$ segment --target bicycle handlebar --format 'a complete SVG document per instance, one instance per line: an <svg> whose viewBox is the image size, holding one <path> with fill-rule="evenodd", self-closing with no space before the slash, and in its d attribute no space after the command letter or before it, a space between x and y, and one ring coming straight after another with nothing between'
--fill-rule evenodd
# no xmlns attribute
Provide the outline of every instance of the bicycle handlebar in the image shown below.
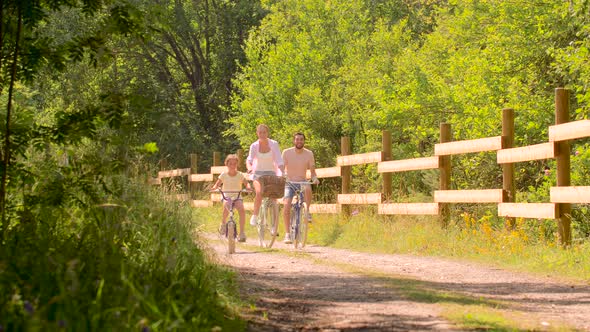
<svg viewBox="0 0 590 332"><path fill-rule="evenodd" d="M219 188L215 189L211 189L210 192L217 192L229 194L234 193L248 193L252 192L251 190L243 189L238 191L236 190L231 190L225 191Z"/></svg>
<svg viewBox="0 0 590 332"><path fill-rule="evenodd" d="M219 192L222 196L224 200L227 199L227 194L232 194L236 193L238 194L237 198L239 199L242 193L250 193L251 191L252 190L243 189L238 191L234 190L223 191L221 188L217 188L217 189L210 190L210 192Z"/></svg>
<svg viewBox="0 0 590 332"><path fill-rule="evenodd" d="M310 185L314 183L307 181L287 181L289 180L285 181L290 184L301 185Z"/></svg>

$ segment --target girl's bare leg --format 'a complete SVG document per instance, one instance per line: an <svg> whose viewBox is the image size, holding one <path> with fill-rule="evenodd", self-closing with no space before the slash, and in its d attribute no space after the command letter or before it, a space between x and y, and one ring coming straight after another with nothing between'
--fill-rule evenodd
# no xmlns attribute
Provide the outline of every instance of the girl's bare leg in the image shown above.
<svg viewBox="0 0 590 332"><path fill-rule="evenodd" d="M222 215L222 223L225 224L227 220L229 213L230 205L229 201L225 201L223 205L224 205Z"/></svg>
<svg viewBox="0 0 590 332"><path fill-rule="evenodd" d="M222 216L222 220L221 224L219 228L219 232L223 234L225 233L225 226L227 218L229 214L229 203L228 201L224 201L223 206Z"/></svg>
<svg viewBox="0 0 590 332"><path fill-rule="evenodd" d="M245 232L245 227L244 229L245 221L245 211L244 206L242 201L237 201L235 205L236 210L237 209L239 216L239 226L240 234L246 233Z"/></svg>

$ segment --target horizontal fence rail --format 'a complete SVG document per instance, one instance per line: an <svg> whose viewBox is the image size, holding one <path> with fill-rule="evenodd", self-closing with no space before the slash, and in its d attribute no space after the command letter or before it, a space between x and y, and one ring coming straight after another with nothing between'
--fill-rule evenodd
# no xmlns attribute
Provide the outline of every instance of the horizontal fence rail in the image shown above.
<svg viewBox="0 0 590 332"><path fill-rule="evenodd" d="M568 90L557 88L555 96L556 124L548 128L548 142L520 147L513 147L514 135L514 112L510 109L503 109L502 126L502 135L490 137L456 141L451 141L450 124L441 124L440 142L434 145L434 156L399 160L391 160L391 134L387 131L383 131L383 151L354 154L350 153L350 140L346 136L341 139L341 155L336 158L336 166L316 169L317 178L342 178L342 188L335 204L312 204L310 208L312 213L351 213L346 206L355 205L377 205L378 214L391 215L437 215L443 220L448 217L448 204L457 203L474 203L497 204L497 214L510 220L514 218L555 219L560 223L560 237L563 244L569 244L571 240L569 226L570 203L590 203L590 186L569 186L569 140L590 137L590 120L584 120L569 122ZM496 153L496 162L503 167L503 189L451 190L450 176L451 168L450 157L455 155L482 152ZM550 202L520 203L514 202L514 163L545 159L557 159L557 187L550 187ZM440 186L432 190L433 202L401 203L387 202L391 196L391 173L425 170L438 169L440 174ZM377 171L383 176L383 191L379 193L350 193L351 166L377 163ZM187 176L189 184L214 181L227 167L219 165L219 154L214 157L214 165L207 174L196 174L196 156L191 154L191 168L159 171L157 178L149 178L148 183L159 186L165 178ZM220 200L219 194L212 194L209 200L191 200L189 195L182 195L175 198L190 200L192 207L209 207ZM245 208L252 210L253 204L245 201ZM243 161L243 150L238 150L237 155ZM307 176L312 177L308 170Z"/></svg>
<svg viewBox="0 0 590 332"><path fill-rule="evenodd" d="M502 149L502 136L497 136L495 137L483 138L470 140L458 141L443 143L436 144L434 149L434 153L436 156L451 155L471 153L490 151L494 151Z"/></svg>
<svg viewBox="0 0 590 332"><path fill-rule="evenodd" d="M558 214L558 205L553 203L498 203L498 215L506 217L517 217L539 219L553 219L557 218Z"/></svg>
<svg viewBox="0 0 590 332"><path fill-rule="evenodd" d="M568 140L581 138L590 137L590 120L581 120L572 122L554 125L549 127L549 132L548 134L550 142L555 142Z"/></svg>
<svg viewBox="0 0 590 332"><path fill-rule="evenodd" d="M556 154L556 144L549 142L551 143L544 143L522 147L503 149L497 151L497 163L502 164L520 162L538 160L555 158Z"/></svg>
<svg viewBox="0 0 590 332"><path fill-rule="evenodd" d="M341 156L337 157L337 166L348 166L365 164L374 163L382 161L382 152L370 152L372 153L367 153L351 155Z"/></svg>
<svg viewBox="0 0 590 332"><path fill-rule="evenodd" d="M426 157L422 158L399 160L378 162L378 173L389 173L411 171L415 170L438 169L440 164L439 157Z"/></svg>

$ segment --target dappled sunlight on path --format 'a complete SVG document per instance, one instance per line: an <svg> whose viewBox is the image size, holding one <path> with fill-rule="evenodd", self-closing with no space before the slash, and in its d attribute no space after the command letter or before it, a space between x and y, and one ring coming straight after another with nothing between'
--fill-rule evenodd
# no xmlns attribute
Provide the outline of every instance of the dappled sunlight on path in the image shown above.
<svg viewBox="0 0 590 332"><path fill-rule="evenodd" d="M431 257L370 254L310 245L301 251L278 242L272 250L260 250L252 240L238 246L236 254L227 256L222 245L214 235L210 242L221 263L229 265L239 272L242 294L254 304L244 314L252 331L417 331L461 330L443 318L445 306L481 306L504 310L518 319L522 316L535 329L543 330L547 327L572 326L577 329L590 331L590 289L587 285L559 282L551 279L503 270L478 264Z"/></svg>

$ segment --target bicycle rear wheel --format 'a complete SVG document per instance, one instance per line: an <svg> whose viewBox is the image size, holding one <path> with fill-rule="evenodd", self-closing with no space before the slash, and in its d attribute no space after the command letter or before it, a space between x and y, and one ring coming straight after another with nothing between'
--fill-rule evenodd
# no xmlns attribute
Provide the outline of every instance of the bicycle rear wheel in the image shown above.
<svg viewBox="0 0 590 332"><path fill-rule="evenodd" d="M261 216L257 224L258 229L259 241L261 247L271 248L274 243L277 234L278 218L278 205L273 201L266 199L262 204L259 215Z"/></svg>
<svg viewBox="0 0 590 332"><path fill-rule="evenodd" d="M226 225L227 229L226 233L227 241L228 253L231 254L235 253L235 249L236 231L236 225L234 221L230 219L227 223Z"/></svg>

